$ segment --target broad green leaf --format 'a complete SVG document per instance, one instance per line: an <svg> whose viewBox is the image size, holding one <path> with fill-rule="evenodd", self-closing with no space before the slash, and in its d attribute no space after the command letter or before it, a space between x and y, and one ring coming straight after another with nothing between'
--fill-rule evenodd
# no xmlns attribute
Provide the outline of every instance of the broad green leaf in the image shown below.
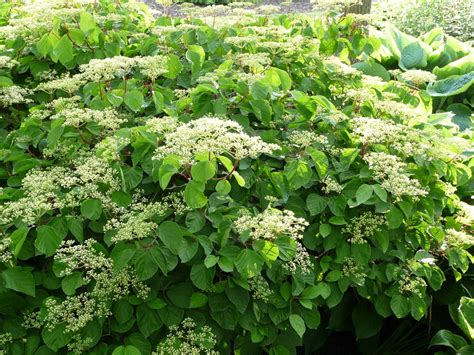
<svg viewBox="0 0 474 355"><path fill-rule="evenodd" d="M213 280L215 272L215 267L208 268L203 264L196 264L192 266L190 276L191 280L195 286L202 290L209 290L213 284Z"/></svg>
<svg viewBox="0 0 474 355"><path fill-rule="evenodd" d="M188 206L194 209L202 208L202 207L206 206L208 199L204 194L205 186L203 183L197 181L191 180L186 186L184 193L184 197L186 202Z"/></svg>
<svg viewBox="0 0 474 355"><path fill-rule="evenodd" d="M314 216L320 214L326 209L327 205L326 199L323 197L319 195L315 194L309 194L306 200L306 204L311 216Z"/></svg>
<svg viewBox="0 0 474 355"><path fill-rule="evenodd" d="M204 50L201 46L197 45L190 45L187 50L186 53L186 59L191 62L191 67L193 78L197 77L204 63L205 58L205 54Z"/></svg>
<svg viewBox="0 0 474 355"><path fill-rule="evenodd" d="M390 306L392 310L396 317L400 319L405 317L409 314L410 310L410 304L407 298L401 295L395 294L392 298L390 302Z"/></svg>
<svg viewBox="0 0 474 355"><path fill-rule="evenodd" d="M251 278L259 274L264 263L264 259L256 252L249 249L245 249L240 252L235 261L235 265L240 274L245 278Z"/></svg>
<svg viewBox="0 0 474 355"><path fill-rule="evenodd" d="M356 199L358 204L362 204L371 198L373 193L373 187L369 185L365 184L364 184L360 186L359 187L356 192Z"/></svg>
<svg viewBox="0 0 474 355"><path fill-rule="evenodd" d="M231 184L226 180L220 180L216 185L216 190L219 194L224 195L229 194L231 190Z"/></svg>
<svg viewBox="0 0 474 355"><path fill-rule="evenodd" d="M40 252L44 254L48 257L53 255L60 245L64 237L56 233L55 229L48 225L44 225L37 228L37 236L35 242L35 248Z"/></svg>
<svg viewBox="0 0 474 355"><path fill-rule="evenodd" d="M25 227L21 227L13 232L10 237L12 242L12 246L13 254L17 258L20 253L27 235L29 231L29 228Z"/></svg>
<svg viewBox="0 0 474 355"><path fill-rule="evenodd" d="M460 301L460 304L458 309L459 317L459 323L461 328L468 337L472 340L474 340L474 298L470 298L463 296Z"/></svg>
<svg viewBox="0 0 474 355"><path fill-rule="evenodd" d="M305 161L299 160L293 160L285 166L285 175L290 183L290 187L292 190L296 190L300 188L310 182L312 174L309 165Z"/></svg>
<svg viewBox="0 0 474 355"><path fill-rule="evenodd" d="M191 169L191 172L193 180L204 183L212 178L216 173L216 171L215 164L208 160L204 161L201 161L193 165Z"/></svg>
<svg viewBox="0 0 474 355"><path fill-rule="evenodd" d="M458 335L454 334L448 330L442 329L437 332L433 337L430 342L430 347L435 346L446 346L456 351L467 345L466 340L462 337Z"/></svg>
<svg viewBox="0 0 474 355"><path fill-rule="evenodd" d="M12 290L23 293L30 296L35 297L35 281L31 272L26 269L19 266L14 266L2 271L1 270L1 275L5 282L5 287Z"/></svg>
<svg viewBox="0 0 474 355"><path fill-rule="evenodd" d="M79 21L80 29L85 32L88 32L95 29L96 27L96 23L94 17L89 13L85 11L84 11L80 13L80 19Z"/></svg>
<svg viewBox="0 0 474 355"><path fill-rule="evenodd" d="M179 225L172 221L166 221L161 224L159 228L158 235L160 239L165 245L173 254L178 255L183 239L183 235L179 226Z"/></svg>
<svg viewBox="0 0 474 355"><path fill-rule="evenodd" d="M127 92L126 92L124 96L124 102L132 111L137 112L141 111L145 104L145 101L142 92L138 90L132 90Z"/></svg>
<svg viewBox="0 0 474 355"><path fill-rule="evenodd" d="M321 179L325 177L327 173L328 169L329 162L327 157L324 152L315 149L311 147L310 146L307 150L311 157L315 166L316 172L317 170L318 175Z"/></svg>
<svg viewBox="0 0 474 355"><path fill-rule="evenodd" d="M367 75L380 77L382 80L386 81L390 81L391 77L390 73L388 71L385 67L380 64L373 62L361 62L353 64L353 67L359 70L365 74Z"/></svg>
<svg viewBox="0 0 474 355"><path fill-rule="evenodd" d="M71 340L73 336L73 332L66 332L65 323L60 323L52 329L48 329L47 327L44 327L41 333L42 338L44 342L49 348L55 352L67 345Z"/></svg>
<svg viewBox="0 0 474 355"><path fill-rule="evenodd" d="M61 37L61 38L56 44L53 50L54 55L56 56L61 63L61 64L65 65L66 63L71 62L74 58L73 51L73 47L72 43L67 36L68 35L65 35Z"/></svg>
<svg viewBox="0 0 474 355"><path fill-rule="evenodd" d="M289 320L292 327L300 337L304 337L303 336L306 331L306 328L305 323L303 319L300 315L294 314L290 314L289 316Z"/></svg>
<svg viewBox="0 0 474 355"><path fill-rule="evenodd" d="M456 95L464 92L468 90L474 82L474 72L472 72L462 75L454 75L447 78L429 84L427 90L430 95L436 97L443 97Z"/></svg>
<svg viewBox="0 0 474 355"><path fill-rule="evenodd" d="M428 52L421 46L420 42L413 42L406 46L401 49L401 57L399 62L399 66L403 69L407 70L415 68L423 68L427 66L427 62Z"/></svg>
<svg viewBox="0 0 474 355"><path fill-rule="evenodd" d="M81 203L81 204L80 208L82 216L83 216L93 221L98 220L100 217L102 213L102 204L100 200L94 199L88 199Z"/></svg>

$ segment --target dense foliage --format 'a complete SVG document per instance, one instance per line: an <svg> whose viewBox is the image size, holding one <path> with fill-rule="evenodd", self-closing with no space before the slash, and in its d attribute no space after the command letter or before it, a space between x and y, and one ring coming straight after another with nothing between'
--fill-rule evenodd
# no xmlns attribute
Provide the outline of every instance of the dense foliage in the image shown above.
<svg viewBox="0 0 474 355"><path fill-rule="evenodd" d="M362 24L349 17L310 20L301 16L253 17L251 23L213 28L202 21L150 16L145 5L129 1L54 1L22 6L10 3L0 5L0 264L0 349L6 354L90 353L95 354L231 354L294 354L300 345L309 354L322 347L335 331L351 332L359 350L368 353L403 347L411 321L423 325L423 338L411 332L408 351L419 353L427 349L426 329L439 330L431 346L447 345L459 352L472 353L474 336L472 262L474 210L469 204L474 189L472 149L471 112L461 120L444 106L435 114L427 82L414 82L401 75L363 75L383 49L379 36L369 36ZM433 68L434 73L455 63L454 59ZM472 103L458 96L464 110L470 110Z"/></svg>
<svg viewBox="0 0 474 355"><path fill-rule="evenodd" d="M441 27L448 34L464 41L474 40L474 17L473 4L472 0L382 0L375 3L374 9L378 16L382 16L391 21L406 32L412 35L417 36L436 28Z"/></svg>

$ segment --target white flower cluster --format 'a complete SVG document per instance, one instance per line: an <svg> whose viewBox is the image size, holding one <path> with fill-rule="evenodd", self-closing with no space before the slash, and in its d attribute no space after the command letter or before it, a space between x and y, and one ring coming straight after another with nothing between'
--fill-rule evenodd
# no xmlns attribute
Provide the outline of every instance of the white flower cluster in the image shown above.
<svg viewBox="0 0 474 355"><path fill-rule="evenodd" d="M17 65L19 65L19 62L12 58L8 56L4 56L0 55L0 69L10 69L16 66Z"/></svg>
<svg viewBox="0 0 474 355"><path fill-rule="evenodd" d="M112 301L118 300L130 294L132 288L140 298L146 298L149 292L149 288L137 279L130 269L123 269L119 271L113 271L113 261L94 249L95 240L89 239L80 245L74 245L73 241L65 241L55 255L55 260L67 266L62 276L70 275L74 271L82 271L84 283L95 282L92 290L81 293L77 295L67 296L62 302L52 297L46 300L45 305L47 312L43 321L48 329L52 329L60 323L66 322L65 331L70 332L77 332L95 318L107 317L111 314L110 309Z"/></svg>
<svg viewBox="0 0 474 355"><path fill-rule="evenodd" d="M113 170L106 161L94 156L78 159L74 168L57 166L45 170L35 169L29 171L22 181L24 196L17 200L5 203L0 210L0 224L8 224L19 218L24 222L30 225L34 224L39 217L49 211L66 207L72 208L78 207L83 200L89 198L95 198L100 200L105 208L116 208L110 197L112 192L120 190L120 183L114 175ZM99 185L109 186L106 191L100 190Z"/></svg>
<svg viewBox="0 0 474 355"><path fill-rule="evenodd" d="M268 53L239 53L237 54L233 54L233 58L237 65L244 68L248 68L255 72L263 69L271 64L271 59Z"/></svg>
<svg viewBox="0 0 474 355"><path fill-rule="evenodd" d="M463 231L459 231L451 228L445 231L446 233L445 238L441 246L441 250L446 250L452 247L457 248L462 248L466 249L474 246L474 236Z"/></svg>
<svg viewBox="0 0 474 355"><path fill-rule="evenodd" d="M393 195L396 199L400 199L403 195L410 196L416 200L421 196L425 196L428 194L427 190L423 188L418 180L410 178L406 171L406 164L397 156L379 152L377 154L376 152L365 154L364 159L368 164L369 168L372 170L374 179L381 182L382 187Z"/></svg>
<svg viewBox="0 0 474 355"><path fill-rule="evenodd" d="M362 244L367 242L367 238L371 237L377 232L382 231L381 226L386 225L386 220L384 216L379 214L375 214L371 212L365 212L358 216L352 218L350 222L347 226L343 228L342 232L351 235L349 242L353 244Z"/></svg>
<svg viewBox="0 0 474 355"><path fill-rule="evenodd" d="M172 326L169 328L170 332L165 339L161 341L156 350L152 355L174 355L193 354L218 355L219 353L213 349L217 343L216 337L209 326L205 325L197 329L195 321L190 318L186 318L182 321L180 326Z"/></svg>
<svg viewBox="0 0 474 355"><path fill-rule="evenodd" d="M27 96L31 94L31 90L17 86L8 86L6 87L0 87L0 106L6 107L11 106L15 104L21 104L33 102Z"/></svg>
<svg viewBox="0 0 474 355"><path fill-rule="evenodd" d="M353 281L358 285L360 286L364 285L367 274L364 272L362 267L356 263L356 262L353 258L347 257L344 259L344 263L342 271L343 276L350 278Z"/></svg>
<svg viewBox="0 0 474 355"><path fill-rule="evenodd" d="M361 117L352 118L354 136L365 145L384 144L405 155L414 155L427 153L431 147L429 144L421 142L420 138L423 133L402 124L397 124L389 120L385 120L373 118Z"/></svg>
<svg viewBox="0 0 474 355"><path fill-rule="evenodd" d="M322 190L325 194L329 194L333 192L337 194L340 194L344 188L344 185L341 185L334 177L330 176L326 176L322 181L323 185Z"/></svg>
<svg viewBox="0 0 474 355"><path fill-rule="evenodd" d="M402 73L400 76L403 80L414 85L418 87L434 81L436 81L436 75L428 71L426 71L418 69L413 69Z"/></svg>
<svg viewBox="0 0 474 355"><path fill-rule="evenodd" d="M81 7L81 3L86 3L85 0L80 1L78 0L73 1L77 7L71 6L70 1L64 0L43 0L41 1L25 2L22 4L15 4L14 10L9 20L8 25L0 27L0 37L6 39L13 40L20 37L28 43L40 37L45 33L53 30L54 26L58 21L63 24L73 26L72 22L72 18L78 15L82 11Z"/></svg>
<svg viewBox="0 0 474 355"><path fill-rule="evenodd" d="M147 119L145 123L145 127L147 128L147 132L151 132L160 135L171 132L175 131L180 124L177 118L165 116L166 117L155 117Z"/></svg>
<svg viewBox="0 0 474 355"><path fill-rule="evenodd" d="M474 206L467 203L460 201L457 206L459 210L457 214L456 219L457 222L467 226L473 226L474 224Z"/></svg>
<svg viewBox="0 0 474 355"><path fill-rule="evenodd" d="M300 240L303 236L302 233L309 224L304 218L296 217L293 211L287 210L282 211L274 208L268 208L255 216L245 213L234 222L234 226L237 232L241 234L248 231L252 239L263 239L272 241L281 236L288 236L296 240Z"/></svg>
<svg viewBox="0 0 474 355"><path fill-rule="evenodd" d="M81 72L70 77L69 73L59 78L46 82L40 83L35 89L48 92L59 90L67 92L71 94L77 91L83 85L89 82L94 82L109 81L116 78L123 78L131 73L134 69L138 68L143 75L153 81L154 81L160 76L168 71L166 56L157 55L156 56L132 57L117 56L103 59L93 59L86 64L82 64L79 68Z"/></svg>
<svg viewBox="0 0 474 355"><path fill-rule="evenodd" d="M291 132L287 138L290 144L291 145L303 149L310 146L314 144L326 147L330 145L326 136L317 134L311 131L306 130L304 131L300 130L296 130Z"/></svg>
<svg viewBox="0 0 474 355"><path fill-rule="evenodd" d="M234 227L239 234L247 232L253 240L262 239L273 241L279 237L283 236L287 236L296 241L295 246L296 246L295 255L293 259L283 264L284 269L290 273L295 273L298 269L303 273L309 273L313 265L310 257L308 253L301 243L303 230L308 226L308 222L303 218L296 217L292 211L288 210L280 210L269 207L255 216L245 213L238 218L234 223Z"/></svg>
<svg viewBox="0 0 474 355"><path fill-rule="evenodd" d="M251 293L253 299L262 301L265 303L269 302L270 299L273 294L273 292L270 287L268 283L264 277L258 274L257 276L248 280L249 286Z"/></svg>
<svg viewBox="0 0 474 355"><path fill-rule="evenodd" d="M305 248L301 243L302 242L297 241L296 244L295 256L291 260L287 261L283 264L283 268L286 272L290 274L294 274L299 271L302 273L300 274L309 275L313 268L313 263L310 256L308 252Z"/></svg>
<svg viewBox="0 0 474 355"><path fill-rule="evenodd" d="M57 113L50 117L52 120L57 119L63 119L65 125L76 127L80 127L89 122L94 122L106 129L111 130L115 130L119 129L121 124L127 121L126 118L121 115L113 108L107 108L103 110L96 110L87 108L83 108L71 106L67 106Z"/></svg>
<svg viewBox="0 0 474 355"><path fill-rule="evenodd" d="M337 74L347 79L350 78L359 77L362 73L358 70L345 63L339 58L335 56L331 56L331 57L324 59L323 62L326 66L330 72Z"/></svg>
<svg viewBox="0 0 474 355"><path fill-rule="evenodd" d="M196 156L201 153L209 153L217 156L222 155L228 155L235 159L240 160L247 157L255 158L264 153L268 154L279 148L277 145L264 143L259 137L248 136L237 122L214 117L204 117L178 126L174 132L165 133L163 137L164 141L164 145L158 147L155 152L155 159L162 159L172 154L177 155L180 159L182 164L192 164Z"/></svg>
<svg viewBox="0 0 474 355"><path fill-rule="evenodd" d="M104 231L115 230L116 234L112 237L111 241L115 243L121 241L142 239L152 236L154 231L158 229L158 224L153 221L153 217L165 215L167 211L172 210L177 216L189 210L187 206L184 202L184 198L182 193L172 193L162 198L161 202L149 202L146 198L142 198L138 201L133 202L130 206L119 213L118 217L109 219L107 223L104 227Z"/></svg>
<svg viewBox="0 0 474 355"><path fill-rule="evenodd" d="M411 276L404 274L398 282L399 287L398 287L400 294L412 294L418 296L419 298L423 298L427 285L426 281L420 277L416 276Z"/></svg>
<svg viewBox="0 0 474 355"><path fill-rule="evenodd" d="M416 120L424 117L427 115L419 108L415 108L405 103L392 100L374 100L373 103L374 107L382 114L388 115L389 117L393 117L408 122L412 120Z"/></svg>
<svg viewBox="0 0 474 355"><path fill-rule="evenodd" d="M12 240L11 238L8 238L4 236L0 233L0 264L3 263L9 263L13 259L13 255L11 250Z"/></svg>

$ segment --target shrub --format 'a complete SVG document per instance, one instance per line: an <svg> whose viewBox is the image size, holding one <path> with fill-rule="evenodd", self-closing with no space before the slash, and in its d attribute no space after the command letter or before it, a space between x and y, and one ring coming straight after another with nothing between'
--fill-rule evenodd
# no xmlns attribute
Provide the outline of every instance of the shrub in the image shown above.
<svg viewBox="0 0 474 355"><path fill-rule="evenodd" d="M471 0L405 0L401 1L382 1L376 8L375 13L388 19L408 34L418 36L437 27L441 27L449 35L464 41L473 40L474 27L473 8L473 4Z"/></svg>
<svg viewBox="0 0 474 355"><path fill-rule="evenodd" d="M447 309L442 287L447 284L456 296L467 295L463 277L472 262L472 208L465 202L473 192L470 131L461 132L447 119L438 122L430 116L430 96L400 82L376 80L348 65L350 57L367 50L372 42L349 17L332 22L285 16L255 18L254 24L212 28L197 20L153 19L143 5L123 1L73 2L69 0L2 7L0 94L0 180L0 263L0 345L7 354L89 352L97 354L204 353L294 354L299 345L312 353L318 346L311 339L324 339L326 329L349 329L357 339L375 339L387 319L411 318L429 323L432 306ZM460 311L463 316L472 310L467 306Z"/></svg>

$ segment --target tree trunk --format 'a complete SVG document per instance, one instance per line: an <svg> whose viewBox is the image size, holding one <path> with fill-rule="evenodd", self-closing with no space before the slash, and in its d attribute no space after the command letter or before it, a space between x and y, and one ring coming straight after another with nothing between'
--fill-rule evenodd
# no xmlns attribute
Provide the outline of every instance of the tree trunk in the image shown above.
<svg viewBox="0 0 474 355"><path fill-rule="evenodd" d="M349 13L362 14L369 14L371 10L371 8L372 0L362 0L362 5L357 5L353 6L349 9Z"/></svg>

